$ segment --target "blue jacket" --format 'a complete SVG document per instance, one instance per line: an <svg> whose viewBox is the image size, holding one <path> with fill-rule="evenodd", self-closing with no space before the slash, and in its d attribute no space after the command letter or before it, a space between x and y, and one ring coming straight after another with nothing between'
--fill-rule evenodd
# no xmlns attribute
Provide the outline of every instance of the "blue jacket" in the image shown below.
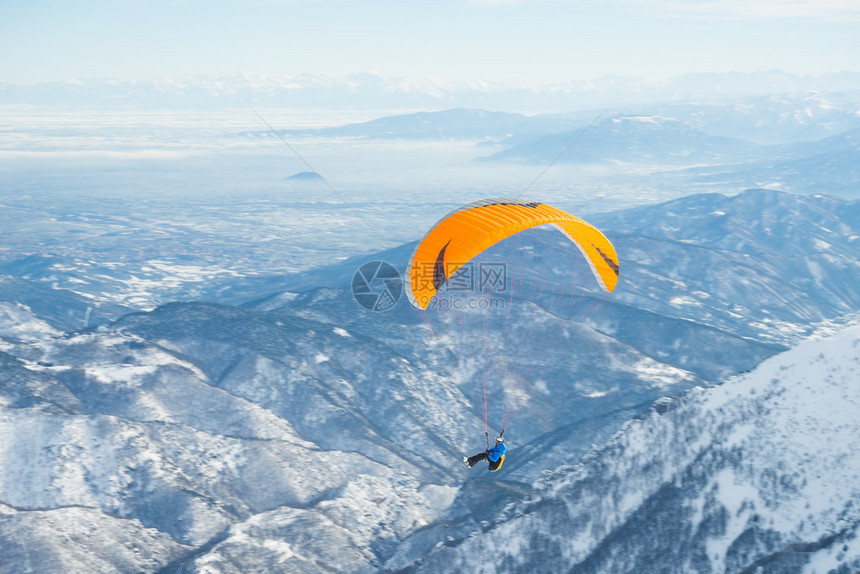
<svg viewBox="0 0 860 574"><path fill-rule="evenodd" d="M489 450L488 454L488 458L490 461L497 462L506 452L506 447L504 443L499 445L495 446Z"/></svg>

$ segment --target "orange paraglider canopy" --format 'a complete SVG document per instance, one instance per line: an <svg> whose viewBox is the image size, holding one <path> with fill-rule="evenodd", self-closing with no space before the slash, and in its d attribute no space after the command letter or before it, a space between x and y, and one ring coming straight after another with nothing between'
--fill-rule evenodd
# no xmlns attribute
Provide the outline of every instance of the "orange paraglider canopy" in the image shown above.
<svg viewBox="0 0 860 574"><path fill-rule="evenodd" d="M419 243L411 258L406 272L411 288L406 291L413 304L425 310L437 292L458 269L491 246L521 231L543 225L554 225L576 245L583 254L600 285L610 293L615 287L619 276L619 261L613 245L599 230L580 218L543 203L501 198L479 201L462 207L449 213L432 228Z"/></svg>

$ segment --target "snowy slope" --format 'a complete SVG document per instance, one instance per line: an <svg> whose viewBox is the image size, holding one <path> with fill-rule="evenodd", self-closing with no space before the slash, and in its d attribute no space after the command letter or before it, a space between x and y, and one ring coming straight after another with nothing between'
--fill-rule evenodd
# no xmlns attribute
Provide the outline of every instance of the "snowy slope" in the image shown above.
<svg viewBox="0 0 860 574"><path fill-rule="evenodd" d="M415 565L415 571L536 572L753 572L760 567L767 572L855 572L860 566L860 461L855 444L860 427L860 326L852 326L826 339L808 341L766 361L757 369L715 388L694 390L679 398L659 400L647 415L626 424L604 447L591 453L581 464L546 473L533 497L510 506L491 524L465 538L441 545Z"/></svg>
<svg viewBox="0 0 860 574"><path fill-rule="evenodd" d="M44 298L24 280L6 278L0 353L0 550L35 571L229 571L238 563L247 571L358 571L407 567L442 540L455 545L508 502L524 499L542 470L578 461L592 443L604 444L625 421L647 410L655 398L713 384L753 366L816 329L829 329L860 306L854 286L858 282L857 202L755 191L731 198L713 194L606 217L624 255L622 282L610 300L584 322L546 311L543 300L517 306L511 314L515 326L540 325L546 341L522 344L525 362L546 376L507 434L512 453L501 476L461 466L459 456L481 445L484 424L468 401L475 362L455 354L454 333L433 338L413 310L400 306L386 313L363 312L347 287L360 258L296 278L289 292L242 307L204 303L173 303L82 332L60 330L81 327L80 312L64 322L66 300ZM679 464L696 455L682 449L673 455L666 440L622 464L635 465L651 455L659 476L644 480L636 498L660 502L648 489L661 487L665 455ZM605 515L606 524L625 525L635 509L621 517ZM378 257L407 257L409 245L392 249ZM86 543L74 535L77 524L87 524ZM622 481L623 471L597 490ZM798 272L796 260L815 262ZM710 524L713 519L688 517L694 523ZM55 263L32 260L34 268Z"/></svg>
<svg viewBox="0 0 860 574"><path fill-rule="evenodd" d="M48 339L58 336L61 332L53 328L46 322L35 316L30 308L23 304L0 301L0 337L15 340L32 341L42 339Z"/></svg>
<svg viewBox="0 0 860 574"><path fill-rule="evenodd" d="M752 189L734 196L698 194L657 205L599 215L590 219L608 232L621 253L625 254L621 286L614 298L661 314L684 317L747 337L784 344L791 343L811 334L828 317L834 317L860 309L860 292L855 288L860 281L860 203L826 196L801 196L765 189Z"/></svg>
<svg viewBox="0 0 860 574"><path fill-rule="evenodd" d="M310 535L320 542L318 547L294 540L295 551L313 564L327 557L335 523L346 532L355 551L347 561L332 562L334 568L352 570L373 560L377 545L392 544L408 532L435 519L451 501L457 489L415 468L402 450L380 437L362 438L373 430L334 425L326 428L328 439L339 447L329 449L300 435L288 420L295 420L301 428L322 427L332 417L356 417L346 409L314 408L311 402L325 399L306 387L316 385L275 365L257 357L275 380L246 381L247 387L218 386L208 373L218 368L211 359L206 370L172 350L125 333L98 332L78 335L14 348L19 358L0 352L0 528L0 571L155 571L172 563L178 566L215 546L215 556L239 545L247 565L265 564L271 551L279 564L290 541L283 539L274 549L257 525L274 516L284 524L320 526ZM262 393L277 394L279 383L295 387L295 411L320 420L307 422L288 411L274 412ZM376 508L375 514L365 514L363 507ZM78 526L88 535L80 541Z"/></svg>
<svg viewBox="0 0 860 574"><path fill-rule="evenodd" d="M103 513L96 509L76 506L47 510L25 511L19 512L0 503L0 540L3 550L0 560L0 573L31 572L124 572L155 571L162 565L188 552L189 548L171 539L168 535L153 528L146 528L138 520L126 520Z"/></svg>

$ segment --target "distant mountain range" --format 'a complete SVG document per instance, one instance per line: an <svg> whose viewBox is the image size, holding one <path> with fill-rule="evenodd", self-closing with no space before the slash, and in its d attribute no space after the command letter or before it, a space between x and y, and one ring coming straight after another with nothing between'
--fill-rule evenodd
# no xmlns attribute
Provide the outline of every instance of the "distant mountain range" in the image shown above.
<svg viewBox="0 0 860 574"><path fill-rule="evenodd" d="M721 105L699 105L693 110L680 106L662 109L678 116L610 114L606 116L586 114L527 116L462 109L388 117L368 122L323 130L286 132L290 136L308 135L392 139L471 139L489 151L480 160L488 162L548 165L554 162L585 166L604 166L632 170L643 166L675 187L686 182L698 189L709 186L735 186L739 188L765 186L796 192L835 194L851 198L860 197L860 103L846 104L837 111L823 99L812 105L806 97L789 103L786 99L779 102L780 111L768 110L766 101L756 100L757 113L744 106L728 111ZM779 145L753 142L781 141ZM704 116L714 116L706 122Z"/></svg>
<svg viewBox="0 0 860 574"><path fill-rule="evenodd" d="M617 170L618 174L665 182L665 186L695 189L768 187L798 193L825 193L851 198L860 197L860 97L856 94L810 94L791 97L759 96L739 99L629 107L630 114L622 110L584 111L574 113L530 115L463 108L388 116L365 122L321 129L282 129L278 133L288 138L352 138L381 141L464 141L474 143L476 160L490 164L562 164ZM237 134L239 138L266 139L275 137L268 129Z"/></svg>
<svg viewBox="0 0 860 574"><path fill-rule="evenodd" d="M564 163L588 164L627 163L656 166L681 164L738 162L748 156L756 146L740 139L721 136L711 136L676 119L657 116L618 116L598 123L589 128L585 126L575 130L540 137L514 145L489 157L492 161L510 161L548 164L557 158ZM577 144L563 155L559 156L574 140Z"/></svg>
<svg viewBox="0 0 860 574"><path fill-rule="evenodd" d="M505 140L514 134L539 133L577 126L589 113L583 113L567 116L550 115L530 116L518 113L500 112L466 108L456 108L442 111L411 113L384 117L364 122L335 127L309 130L286 130L286 134L379 139L445 140Z"/></svg>
<svg viewBox="0 0 860 574"><path fill-rule="evenodd" d="M467 107L529 111L543 110L564 111L650 102L666 102L690 99L735 98L740 96L824 92L841 92L860 89L860 73L848 72L815 76L800 76L779 71L753 73L690 74L657 81L626 77L606 76L589 80L569 81L560 80L557 84L533 89L480 81L449 81L436 78L391 78L368 73L339 77L309 74L290 77L277 77L243 74L129 81L110 79L83 79L31 85L0 84L0 105L78 106L195 108L260 106L344 109L401 109Z"/></svg>
<svg viewBox="0 0 860 574"><path fill-rule="evenodd" d="M684 176L703 185L718 184L731 181L743 186L764 184L781 189L805 190L809 193L825 193L857 198L860 192L860 129L854 128L839 134L811 142L800 142L778 146L768 146L752 151L746 162L716 166L691 168Z"/></svg>
<svg viewBox="0 0 860 574"><path fill-rule="evenodd" d="M588 127L584 134L591 139L576 147L587 149L596 144L598 157L606 147L627 151L628 156L633 156L624 138L630 130L651 128L655 138L674 139L677 147L706 136L716 140L723 137L746 141L746 147L808 142L807 149L797 148L804 155L820 152L812 142L834 136L826 145L841 149L850 144L839 140L845 133L860 127L860 90L854 92L743 96L671 103L651 103L593 109L576 108L562 113L524 114L463 107L392 115L360 123L317 129L283 129L282 133L292 136L310 135L328 137L347 137L373 139L462 140L501 144L506 146L530 144L543 138L561 136L562 144L566 144ZM556 143L549 155L537 154L531 161L548 162L565 147ZM645 152L639 162L646 163L652 160L647 148L637 141L638 151ZM272 138L270 132L262 130L253 133ZM697 150L694 146L686 155L695 158Z"/></svg>
<svg viewBox="0 0 860 574"><path fill-rule="evenodd" d="M469 402L477 366L457 351L457 327L431 333L420 316L403 301L386 313L367 312L354 301L349 285L359 264L377 257L402 269L412 244L280 280L282 290L237 306L208 302L174 303L77 328L80 295L44 289L31 298L25 287L56 268L34 260L4 282L0 338L0 545L3 559L44 571L106 570L179 572L212 570L363 571L408 568L437 572L441 563L475 567L474 555L497 546L511 567L550 570L559 563L647 571L647 564L723 565L733 572L765 564L850 563L860 557L854 541L857 470L850 451L856 405L856 328L832 341L809 344L724 387L703 390L756 366L817 332L833 332L860 311L860 203L829 197L803 197L754 189L735 197L710 194L589 218L609 235L621 254L621 281L616 292L588 317L559 315L546 294L516 303L513 327L536 325L553 336L522 343L522 355L543 375L542 384L508 432L509 458L501 475L463 467L459 457L483 445L484 424ZM569 276L552 264L551 248L534 260L546 273L547 293ZM538 229L530 239L548 245L565 241L559 234ZM236 277L233 293L255 291L240 285L255 279ZM801 501L812 491L824 494L805 509Z"/></svg>

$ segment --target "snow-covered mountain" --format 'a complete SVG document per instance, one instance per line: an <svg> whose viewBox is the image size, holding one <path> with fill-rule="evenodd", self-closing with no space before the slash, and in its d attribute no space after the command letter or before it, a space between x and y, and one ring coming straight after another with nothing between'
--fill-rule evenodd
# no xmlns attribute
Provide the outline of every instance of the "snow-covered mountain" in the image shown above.
<svg viewBox="0 0 860 574"><path fill-rule="evenodd" d="M25 336L45 329L35 327L35 323L24 325L35 321L46 324L53 331L58 333L96 326L127 313L131 310L116 304L96 305L89 297L63 289L50 288L48 281L30 280L21 276L30 277L31 268L21 264L27 261L32 263L34 259L26 258L6 268L12 273L0 273L0 305L5 305L6 312L0 311L4 319L0 325L0 337L14 338L13 331ZM45 274L41 271L31 271L39 278L56 276L51 267L63 267L56 259L48 258L45 267L49 268ZM19 310L11 312L13 307Z"/></svg>
<svg viewBox="0 0 860 574"><path fill-rule="evenodd" d="M459 108L433 112L418 112L384 117L364 122L335 127L306 130L292 130L285 132L289 135L310 134L316 136L391 139L401 139L432 140L436 139L493 140L505 139L513 133L536 132L559 129L559 123L573 126L577 125L574 118L561 118L551 115L536 116L532 117L517 113L495 112L479 109L468 109Z"/></svg>
<svg viewBox="0 0 860 574"><path fill-rule="evenodd" d="M592 218L609 234L622 255L622 279L615 294L587 318L556 314L540 296L512 313L515 326L537 324L549 334L540 345L525 341L522 352L532 366L545 371L544 384L507 434L512 452L503 476L461 466L459 456L482 445L484 426L468 399L475 364L454 353L456 331L431 334L418 314L402 302L384 314L362 310L348 288L361 258L280 280L286 291L238 306L198 302L173 303L77 331L79 314L64 320L66 302L79 313L82 297L8 300L0 309L0 545L0 571L313 571L366 571L410 566L441 539L455 544L504 505L531 495L533 480L562 461L573 464L594 444L602 444L627 420L648 410L653 400L695 387L710 387L761 362L819 330L831 330L860 307L856 290L860 264L857 202L824 197L802 197L754 189L735 198L713 194ZM377 256L402 267L413 245L403 245ZM8 297L23 297L31 279L11 278L5 284ZM54 265L35 260L18 271L35 274ZM564 239L536 229L534 239L549 244ZM568 277L550 265L549 286ZM233 279L233 293L256 291ZM550 248L534 262L549 264ZM273 291L271 277L260 284Z"/></svg>
<svg viewBox="0 0 860 574"><path fill-rule="evenodd" d="M522 87L484 81L454 81L431 77L410 78L381 76L371 72L340 77L310 74L286 77L277 77L254 74L234 74L145 80L85 79L30 85L0 84L0 104L87 107L141 107L196 108L260 106L326 108L411 109L440 109L463 106L493 109L569 111L573 108L601 108L611 105L719 97L740 97L749 95L849 91L860 88L860 74L849 72L816 76L800 76L779 71L753 73L689 74L658 81L632 77L607 76L586 80L563 81L542 87Z"/></svg>
<svg viewBox="0 0 860 574"><path fill-rule="evenodd" d="M838 134L810 142L798 142L777 146L768 146L755 150L744 162L689 170L688 177L705 184L733 181L742 186L763 185L785 190L807 190L838 195L845 197L857 197L860 186L860 129L854 128Z"/></svg>
<svg viewBox="0 0 860 574"><path fill-rule="evenodd" d="M669 103L652 103L596 109L579 108L561 113L528 114L503 112L474 108L459 108L392 115L357 123L321 128L286 129L282 132L291 137L299 136L429 140L441 139L486 140L501 142L510 147L518 146L497 157L502 160L507 155L533 161L549 161L576 135L593 121L596 128L579 148L594 149L595 157L603 157L610 151L642 163L651 157L632 154L631 144L641 152L649 152L646 138L656 138L666 148L674 144L673 152L701 160L715 159L713 154L720 149L729 149L737 153L762 147L765 153L779 155L765 146L789 145L793 142L810 142L805 150L799 146L787 152L805 156L828 151L828 146L844 147L839 141L811 143L860 128L860 93L844 93L809 93ZM271 137L271 133L260 130L245 134ZM543 141L546 137L560 137L562 145L551 140ZM681 143L694 143L694 147L682 150Z"/></svg>
<svg viewBox="0 0 860 574"><path fill-rule="evenodd" d="M716 194L696 195L656 205L591 217L594 223L615 233L613 238L627 255L624 283L617 299L664 314L688 318L752 338L786 344L792 340L792 333L810 334L809 322L850 313L860 306L860 295L855 287L860 279L856 253L860 242L860 203L823 196L799 196L760 188L729 197ZM655 281L654 272L662 277Z"/></svg>
<svg viewBox="0 0 860 574"><path fill-rule="evenodd" d="M666 102L626 109L627 114L676 118L694 128L714 135L741 139L764 145L775 145L799 141L814 141L857 128L859 122L857 93L841 91L830 92L812 91L803 93L787 94L773 93L739 98L695 100L676 102Z"/></svg>
<svg viewBox="0 0 860 574"><path fill-rule="evenodd" d="M716 388L693 390L678 398L658 400L647 414L629 422L602 448L596 449L579 464L549 471L536 485L533 493L466 535L443 541L406 571L541 572L854 572L860 569L860 458L855 448L860 430L860 327L853 326L829 338L809 341ZM400 557L388 566L402 569L407 563Z"/></svg>
<svg viewBox="0 0 860 574"><path fill-rule="evenodd" d="M514 161L547 163L551 161L574 140L578 144L558 160L568 163L593 164L598 163L637 163L655 166L663 165L736 161L750 152L754 145L739 139L720 136L713 136L695 129L676 119L657 116L620 116L601 121L586 131L581 128L567 132L540 137L513 146L490 157L493 161Z"/></svg>
<svg viewBox="0 0 860 574"><path fill-rule="evenodd" d="M207 551L229 552L240 546L244 562L259 572L273 551L283 572L320 567L346 572L378 561L397 540L432 520L454 499L456 469L446 461L455 460L467 439L469 411L458 394L446 391L437 374L409 361L372 339L307 320L261 316L229 307L179 303L150 314L130 315L108 329L35 344L2 344L0 359L0 456L3 471L0 475L0 542L4 571L49 570L74 571L84 568L151 571L169 564L216 560ZM61 540L57 553L44 552L49 540ZM65 540L86 534L81 543L65 544Z"/></svg>

